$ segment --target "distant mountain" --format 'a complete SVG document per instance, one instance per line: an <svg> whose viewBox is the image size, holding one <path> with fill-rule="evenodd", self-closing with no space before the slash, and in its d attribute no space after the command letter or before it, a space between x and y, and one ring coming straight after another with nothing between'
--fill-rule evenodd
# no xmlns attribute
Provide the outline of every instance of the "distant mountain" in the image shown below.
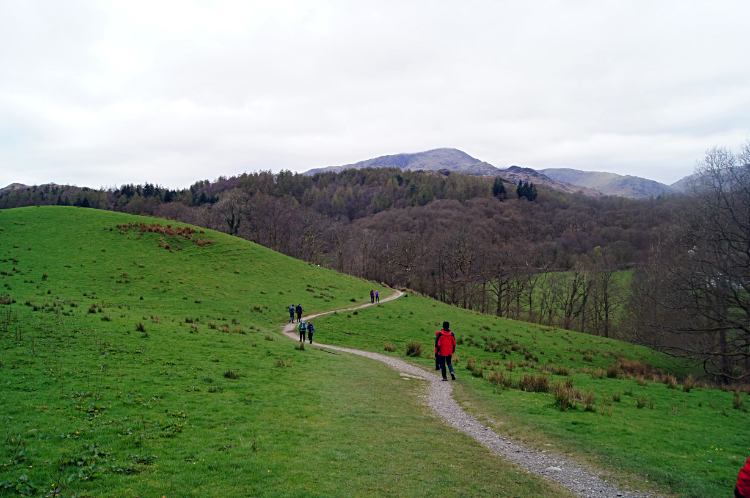
<svg viewBox="0 0 750 498"><path fill-rule="evenodd" d="M600 197L603 195L597 190L578 185L571 182L556 180L541 172L533 169L516 166L512 166L504 170L501 170L500 175L505 179L517 183L521 181L533 183L538 187L543 187L571 194L580 192L589 197Z"/></svg>
<svg viewBox="0 0 750 498"><path fill-rule="evenodd" d="M689 175L670 185L670 186L674 191L682 193L688 193L688 183L694 175Z"/></svg>
<svg viewBox="0 0 750 498"><path fill-rule="evenodd" d="M308 175L323 172L339 172L345 169L357 169L369 167L396 167L406 170L417 170L434 171L444 169L451 171L480 176L495 176L501 173L499 169L487 163L473 157L460 150L449 148L442 148L416 153L405 153L383 156L346 165L312 169L303 174Z"/></svg>
<svg viewBox="0 0 750 498"><path fill-rule="evenodd" d="M602 172L591 172L565 168L547 168L539 171L554 180L573 184L597 190L603 194L632 198L647 198L652 196L656 197L664 193L680 192L681 190L662 183L634 176Z"/></svg>

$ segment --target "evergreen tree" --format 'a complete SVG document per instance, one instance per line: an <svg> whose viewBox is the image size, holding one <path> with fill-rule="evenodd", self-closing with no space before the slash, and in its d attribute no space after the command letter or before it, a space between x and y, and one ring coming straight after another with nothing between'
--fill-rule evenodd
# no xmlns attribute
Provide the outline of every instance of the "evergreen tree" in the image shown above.
<svg viewBox="0 0 750 498"><path fill-rule="evenodd" d="M493 184L492 189L492 195L502 201L506 199L506 192L503 181L500 177L496 177Z"/></svg>

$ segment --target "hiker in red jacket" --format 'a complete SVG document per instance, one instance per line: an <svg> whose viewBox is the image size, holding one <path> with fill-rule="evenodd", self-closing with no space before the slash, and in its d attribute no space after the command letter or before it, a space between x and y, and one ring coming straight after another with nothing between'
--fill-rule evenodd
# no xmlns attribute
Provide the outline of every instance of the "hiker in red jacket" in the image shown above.
<svg viewBox="0 0 750 498"><path fill-rule="evenodd" d="M437 347L436 346L435 361L435 370L439 370L441 369L440 364L440 356L437 351ZM436 343L441 331L438 331L435 333L436 337Z"/></svg>
<svg viewBox="0 0 750 498"><path fill-rule="evenodd" d="M749 457L744 466L741 470L739 474L736 486L734 492L735 498L750 498L750 459Z"/></svg>
<svg viewBox="0 0 750 498"><path fill-rule="evenodd" d="M451 374L451 378L454 380L456 379L452 363L452 356L455 352L456 342L454 334L450 330L448 321L442 323L444 324L442 330L438 331L436 335L435 346L435 354L438 359L442 375L442 380L447 382L446 369L446 362Z"/></svg>

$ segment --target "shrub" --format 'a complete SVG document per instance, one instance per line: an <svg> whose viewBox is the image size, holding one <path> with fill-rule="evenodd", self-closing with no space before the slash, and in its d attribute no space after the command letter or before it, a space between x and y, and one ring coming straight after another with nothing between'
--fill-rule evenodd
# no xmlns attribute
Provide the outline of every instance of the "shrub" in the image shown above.
<svg viewBox="0 0 750 498"><path fill-rule="evenodd" d="M488 374L487 379L491 384L498 385L504 385L506 378L505 372L493 371Z"/></svg>
<svg viewBox="0 0 750 498"><path fill-rule="evenodd" d="M407 342L406 351L406 355L409 356L417 357L421 356L423 347L421 343L417 341L412 341Z"/></svg>
<svg viewBox="0 0 750 498"><path fill-rule="evenodd" d="M395 352L396 349L393 345L389 343L385 343L384 348L385 351L390 352Z"/></svg>
<svg viewBox="0 0 750 498"><path fill-rule="evenodd" d="M555 399L555 405L558 406L561 411L565 411L571 408L575 408L578 395L578 391L573 387L572 380L566 379L565 383L559 381L554 383L551 389Z"/></svg>
<svg viewBox="0 0 750 498"><path fill-rule="evenodd" d="M582 397L581 401L584 406L584 411L594 411L595 397L593 391L589 391Z"/></svg>
<svg viewBox="0 0 750 498"><path fill-rule="evenodd" d="M668 374L664 376L664 382L667 386L667 387L671 389L675 389L677 385L677 380L675 376L671 374Z"/></svg>
<svg viewBox="0 0 750 498"><path fill-rule="evenodd" d="M620 374L620 370L617 364L616 363L612 365L610 365L607 369L606 374L608 378L618 378L619 374Z"/></svg>
<svg viewBox="0 0 750 498"><path fill-rule="evenodd" d="M693 375L688 375L683 381L682 388L684 392L689 393L695 382L693 377L691 376Z"/></svg>
<svg viewBox="0 0 750 498"><path fill-rule="evenodd" d="M525 374L518 380L518 389L529 392L549 392L549 378L545 375L533 376L529 374Z"/></svg>

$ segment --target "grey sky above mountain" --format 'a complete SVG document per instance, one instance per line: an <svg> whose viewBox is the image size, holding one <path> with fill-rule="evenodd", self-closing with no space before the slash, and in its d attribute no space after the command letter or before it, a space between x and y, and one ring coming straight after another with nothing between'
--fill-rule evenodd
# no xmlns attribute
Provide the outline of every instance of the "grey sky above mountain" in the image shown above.
<svg viewBox="0 0 750 498"><path fill-rule="evenodd" d="M0 1L0 184L69 183L94 187L148 181L181 188L199 179L263 169L303 171L318 167L353 163L382 155L454 147L500 168L516 164L538 169L562 167L640 176L669 184L691 173L706 149L718 144L735 148L750 136L750 66L744 62L750 43L744 28L750 13L750 3L742 1L543 1L527 2L485 1L274 2L218 1Z"/></svg>

